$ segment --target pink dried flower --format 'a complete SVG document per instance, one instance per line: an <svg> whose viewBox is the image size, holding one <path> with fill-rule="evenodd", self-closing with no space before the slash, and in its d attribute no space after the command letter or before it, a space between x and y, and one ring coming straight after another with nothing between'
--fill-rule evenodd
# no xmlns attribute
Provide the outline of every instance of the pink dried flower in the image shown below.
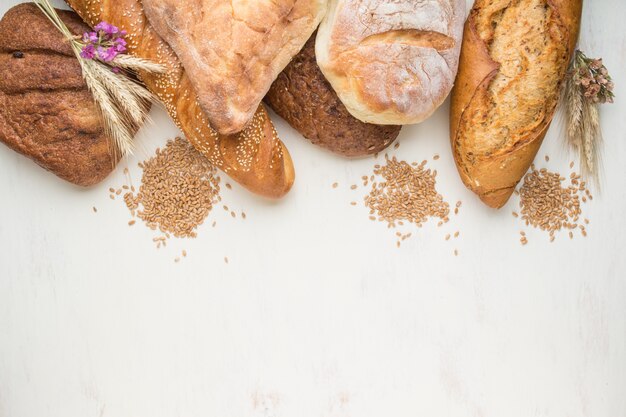
<svg viewBox="0 0 626 417"><path fill-rule="evenodd" d="M127 46L127 42L123 38L119 37L121 38L117 38L114 42L114 46L117 52L120 53L125 53L127 49L126 46Z"/></svg>
<svg viewBox="0 0 626 417"><path fill-rule="evenodd" d="M93 32L84 33L82 40L84 44L81 53L81 57L85 59L96 59L108 63L114 60L120 54L127 52L127 42L123 37L128 33L124 30L121 30L117 27L107 22L103 21L96 25Z"/></svg>
<svg viewBox="0 0 626 417"><path fill-rule="evenodd" d="M111 47L107 48L101 46L97 48L98 54L98 58L103 61L108 63L109 62L113 61L117 55L117 53L114 48Z"/></svg>
<svg viewBox="0 0 626 417"><path fill-rule="evenodd" d="M608 71L604 65L602 59L592 59L587 57L578 49L575 58L575 68L573 75L575 84L581 87L584 97L595 103L613 103L614 99L614 92L613 94L614 85Z"/></svg>
<svg viewBox="0 0 626 417"><path fill-rule="evenodd" d="M88 43L97 43L99 39L98 34L95 32L85 32L83 36L83 42Z"/></svg>
<svg viewBox="0 0 626 417"><path fill-rule="evenodd" d="M102 32L110 37L113 37L121 32L118 27L108 23L109 22L102 21L93 28L97 32Z"/></svg>
<svg viewBox="0 0 626 417"><path fill-rule="evenodd" d="M589 67L593 70L598 70L602 68L603 67L602 60L603 59L594 59L589 63Z"/></svg>
<svg viewBox="0 0 626 417"><path fill-rule="evenodd" d="M81 51L80 56L85 59L94 59L96 54L96 50L93 44L88 44L83 47Z"/></svg>
<svg viewBox="0 0 626 417"><path fill-rule="evenodd" d="M594 83L587 88L584 94L586 98L587 97L591 98L594 97L594 98L597 96L601 89L601 85L597 84Z"/></svg>

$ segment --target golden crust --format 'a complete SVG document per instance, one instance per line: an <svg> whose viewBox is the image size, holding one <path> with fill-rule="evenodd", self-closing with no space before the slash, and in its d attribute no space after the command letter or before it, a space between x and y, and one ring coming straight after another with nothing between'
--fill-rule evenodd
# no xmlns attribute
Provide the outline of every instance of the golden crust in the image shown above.
<svg viewBox="0 0 626 417"><path fill-rule="evenodd" d="M285 195L292 186L295 178L293 164L288 152L278 137L264 107L260 106L254 118L241 133L231 136L220 136L210 126L208 120L198 103L198 99L190 80L172 49L158 35L148 23L140 0L67 0L68 4L91 26L104 20L128 31L129 53L163 64L167 69L166 74L139 74L142 81L161 101L174 121L183 132L189 141L215 165L250 191L260 195L272 198L279 198Z"/></svg>
<svg viewBox="0 0 626 417"><path fill-rule="evenodd" d="M483 15L497 1L477 0L466 22L457 81L452 93L450 124L451 142L456 163L463 182L490 207L499 208L505 204L534 159L551 123L558 101L560 86L577 41L583 0L564 1L560 0L545 0L547 32L556 38L561 37L565 44L549 37L537 61L530 60L517 66L529 65L533 71L524 72L526 79L511 77L515 82L524 81L515 88L526 89L529 95L545 95L540 102L518 93L512 98L507 98L506 93L498 91L498 84L505 76L499 77L502 70L501 65L492 56L490 40L481 37L479 19L486 19ZM504 109L515 108L514 113L506 115L497 114L498 105ZM515 123L530 122L515 131ZM530 5L524 5L526 9L520 8L530 14ZM558 79L556 83L549 84L550 77ZM546 62L551 53L555 61ZM530 3L537 0L525 0L521 3ZM496 111L487 111L494 106ZM490 23L482 26L490 28ZM510 42L518 42L513 37Z"/></svg>
<svg viewBox="0 0 626 417"><path fill-rule="evenodd" d="M326 9L326 0L279 0L268 2L255 2L223 0L142 0L145 12L152 27L174 50L184 67L198 94L198 99L213 128L222 134L231 134L240 132L252 118L263 98L278 75L303 46L318 25Z"/></svg>

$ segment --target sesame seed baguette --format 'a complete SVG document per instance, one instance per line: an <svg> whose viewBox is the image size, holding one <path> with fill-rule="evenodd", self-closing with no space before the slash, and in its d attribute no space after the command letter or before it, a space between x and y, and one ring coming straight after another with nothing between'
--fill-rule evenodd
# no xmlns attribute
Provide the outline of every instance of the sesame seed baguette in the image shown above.
<svg viewBox="0 0 626 417"><path fill-rule="evenodd" d="M169 114L193 146L208 158L210 162L253 193L272 198L279 198L285 195L293 185L295 174L292 160L285 146L280 140L265 108L261 104L252 120L240 134L226 136L220 135L210 127L208 120L198 103L198 98L188 77L178 58L170 47L149 24L140 1L136 0L65 0L92 27L102 21L106 21L127 31L128 50L130 54L156 62L166 66L167 70L164 74L139 73L140 78L145 84L163 103Z"/></svg>
<svg viewBox="0 0 626 417"><path fill-rule="evenodd" d="M476 0L465 25L459 70L451 99L450 128L452 149L459 173L465 185L490 207L497 208L504 206L535 158L554 116L559 99L561 86L578 39L583 0L522 0L515 2L504 0Z"/></svg>

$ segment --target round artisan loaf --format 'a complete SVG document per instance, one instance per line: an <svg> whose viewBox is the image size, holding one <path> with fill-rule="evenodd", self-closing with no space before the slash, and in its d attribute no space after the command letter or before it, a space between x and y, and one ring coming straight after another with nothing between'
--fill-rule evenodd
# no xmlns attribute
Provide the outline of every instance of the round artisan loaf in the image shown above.
<svg viewBox="0 0 626 417"><path fill-rule="evenodd" d="M350 113L358 119L367 123L400 125L418 123L426 119L441 105L452 89L458 66L465 12L465 0L330 0L328 12L319 29L316 47L317 60L322 71Z"/></svg>
<svg viewBox="0 0 626 417"><path fill-rule="evenodd" d="M384 126L364 123L352 116L341 102L319 69L315 55L315 33L301 51L278 77L265 98L265 102L294 128L313 143L341 155L349 157L358 157L378 153L395 141L400 132L401 126L386 125Z"/></svg>

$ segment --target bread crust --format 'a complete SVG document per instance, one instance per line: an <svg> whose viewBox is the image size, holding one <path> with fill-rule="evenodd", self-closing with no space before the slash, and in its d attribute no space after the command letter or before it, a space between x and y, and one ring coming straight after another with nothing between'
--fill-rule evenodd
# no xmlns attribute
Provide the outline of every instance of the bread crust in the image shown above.
<svg viewBox="0 0 626 417"><path fill-rule="evenodd" d="M181 61L198 95L198 100L213 128L222 134L232 134L240 132L252 118L263 98L278 75L300 50L318 25L326 10L326 0L277 0L269 2L255 2L223 0L143 0L144 9L153 28L173 49Z"/></svg>
<svg viewBox="0 0 626 417"><path fill-rule="evenodd" d="M366 123L399 125L419 123L429 117L442 104L452 88L457 70L465 12L465 0L330 0L329 10L319 29L316 49L318 64L344 104L353 116Z"/></svg>
<svg viewBox="0 0 626 417"><path fill-rule="evenodd" d="M368 124L360 121L352 116L341 102L317 65L315 53L315 33L302 50L279 76L272 86L265 100L274 111L306 138L314 144L346 157L358 157L372 154L382 151L396 139L402 126L387 126Z"/></svg>
<svg viewBox="0 0 626 417"><path fill-rule="evenodd" d="M497 80L507 76L499 77L503 66L495 60L488 41L480 33L479 22L488 7L486 0L477 0L466 22L458 75L452 94L450 121L451 143L456 164L461 177L466 186L478 195L484 203L493 208L500 208L506 203L534 159L552 121L558 101L561 85L578 38L582 5L582 0L544 0L547 11L546 27L550 33L563 37L564 45L557 45L555 39L548 39L541 52L545 56L550 55L545 51L552 51L557 61L547 63L540 58L526 61L529 67L534 66L534 75L523 79L527 94L543 92L545 104L537 103L530 98L525 100L524 94L516 94L514 98L506 99L506 94L502 92L503 99L493 96ZM487 107L506 106L515 107L514 114L503 118L493 118ZM534 122L528 130L515 131L513 125L522 118L519 114ZM559 82L550 85L541 78L548 78L555 75ZM511 129L509 137L501 134L502 128ZM494 98L501 101L494 106ZM518 39L528 43L530 39ZM486 126L479 129L474 126ZM529 0L521 0L520 4ZM520 44L518 40L510 40Z"/></svg>
<svg viewBox="0 0 626 417"><path fill-rule="evenodd" d="M27 157L64 180L80 186L91 186L104 180L113 170L117 162L117 155L113 152L110 138L105 134L103 120L83 79L80 65L70 47L61 34L33 3L23 3L8 10L0 22L0 140L10 148ZM59 11L59 16L76 34L89 29L74 12Z"/></svg>
<svg viewBox="0 0 626 417"><path fill-rule="evenodd" d="M284 144L280 141L265 109L260 105L253 119L242 132L236 135L220 135L211 128L207 118L200 106L198 98L191 81L174 52L170 47L156 32L148 22L144 13L140 0L66 0L69 4L91 27L103 20L122 28L128 32L127 36L129 53L144 58L160 63L168 69L164 74L139 73L140 78L153 93L159 98L174 121L183 132L188 140L216 166L253 193L272 198L279 198L285 195L292 187L295 177L293 162Z"/></svg>

